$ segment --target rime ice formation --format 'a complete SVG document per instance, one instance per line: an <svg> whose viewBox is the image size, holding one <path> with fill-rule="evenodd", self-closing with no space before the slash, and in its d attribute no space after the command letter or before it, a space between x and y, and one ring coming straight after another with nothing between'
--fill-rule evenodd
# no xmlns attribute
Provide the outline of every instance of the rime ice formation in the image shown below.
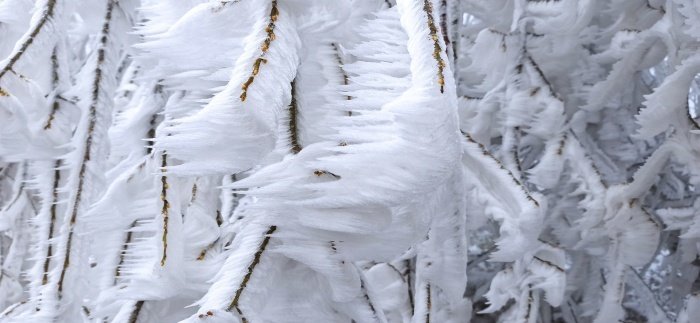
<svg viewBox="0 0 700 323"><path fill-rule="evenodd" d="M700 1L691 0L0 0L0 322L194 322L521 323L695 322L700 315L700 205L695 188L700 184Z"/></svg>

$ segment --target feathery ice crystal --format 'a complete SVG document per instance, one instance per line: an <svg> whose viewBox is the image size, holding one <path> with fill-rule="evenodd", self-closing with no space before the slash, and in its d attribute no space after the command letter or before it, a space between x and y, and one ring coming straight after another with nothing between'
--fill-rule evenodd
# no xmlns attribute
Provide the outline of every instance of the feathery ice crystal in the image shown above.
<svg viewBox="0 0 700 323"><path fill-rule="evenodd" d="M700 4L693 0L0 0L0 322L359 322L488 322L521 323L696 322L700 311L700 177Z"/></svg>

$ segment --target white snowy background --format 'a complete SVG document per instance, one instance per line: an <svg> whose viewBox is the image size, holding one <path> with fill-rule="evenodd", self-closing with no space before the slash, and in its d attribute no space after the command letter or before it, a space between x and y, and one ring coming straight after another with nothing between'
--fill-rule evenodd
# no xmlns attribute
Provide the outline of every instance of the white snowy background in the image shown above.
<svg viewBox="0 0 700 323"><path fill-rule="evenodd" d="M700 177L700 0L0 0L0 322L226 322L585 323L635 322L692 323L700 319L700 204L696 190Z"/></svg>

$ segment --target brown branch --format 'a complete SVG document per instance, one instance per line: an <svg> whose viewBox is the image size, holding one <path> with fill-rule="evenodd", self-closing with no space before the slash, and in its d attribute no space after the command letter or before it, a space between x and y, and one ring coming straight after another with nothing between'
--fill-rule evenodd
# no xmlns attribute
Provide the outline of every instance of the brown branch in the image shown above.
<svg viewBox="0 0 700 323"><path fill-rule="evenodd" d="M444 69L446 65L441 55L442 50L439 43L438 29L435 23L433 16L433 8L431 0L424 0L424 4L423 9L427 16L427 20L430 36L433 42L434 49L432 57L436 60L438 69L437 75L438 79L438 83L440 86L440 92L444 93L445 78L444 77Z"/></svg>
<svg viewBox="0 0 700 323"><path fill-rule="evenodd" d="M223 218L221 214L221 211L217 209L216 212L216 221L218 226L220 227L223 223L224 222Z"/></svg>
<svg viewBox="0 0 700 323"><path fill-rule="evenodd" d="M291 102L289 106L289 130L291 149L292 154L296 154L300 152L302 148L299 142L298 129L297 119L298 107L296 99L296 94L295 87L296 79L291 82Z"/></svg>
<svg viewBox="0 0 700 323"><path fill-rule="evenodd" d="M565 147L568 137L568 133L564 133L561 140L560 139L559 145L557 149L556 154L560 156L563 155L563 151Z"/></svg>
<svg viewBox="0 0 700 323"><path fill-rule="evenodd" d="M57 88L59 83L58 62L56 51L55 48L51 56L52 68L52 78L53 88ZM52 127L52 122L55 118L55 115L60 107L59 101L54 98L51 111L49 115L48 119L43 129L46 130Z"/></svg>
<svg viewBox="0 0 700 323"><path fill-rule="evenodd" d="M168 232L169 210L170 205L167 199L167 193L168 187L167 176L165 175L167 171L167 155L164 151L161 157L161 171L163 175L161 177L161 199L163 203L161 210L161 214L163 218L163 231L161 239L163 244L162 251L162 257L160 263L161 267L165 265L167 257L167 243L168 245L167 236Z"/></svg>
<svg viewBox="0 0 700 323"><path fill-rule="evenodd" d="M50 261L53 256L52 242L50 241L53 239L55 223L57 218L57 213L58 193L60 178L60 170L61 160L56 160L54 167L54 176L52 188L52 198L50 210L50 223L48 235L47 240L48 247L46 256L44 260L43 269L42 285L47 284L48 280L48 274L50 263Z"/></svg>
<svg viewBox="0 0 700 323"><path fill-rule="evenodd" d="M254 82L255 78L259 72L261 65L266 63L267 61L264 57L269 49L272 42L275 38L274 30L275 26L275 22L277 21L279 14L277 6L277 0L272 0L272 5L271 10L269 16L269 21L268 25L265 30L267 35L261 46L261 53L254 63L252 72L248 79L242 86L242 92L240 96L241 101L245 101L247 97L247 92L250 85Z"/></svg>
<svg viewBox="0 0 700 323"><path fill-rule="evenodd" d="M315 170L313 173L315 176L320 177L324 175L329 175L335 179L339 179L342 178L338 175L328 171L324 170Z"/></svg>
<svg viewBox="0 0 700 323"><path fill-rule="evenodd" d="M343 78L343 85L348 85L349 83L349 78L345 70L344 69L344 63L342 57L340 56L340 52L338 47L336 43L331 43L332 48L333 47L336 60L337 61L339 70ZM348 116L352 116L354 112L350 111L347 111ZM346 100L352 100L352 96L346 96ZM391 7L390 3L388 7Z"/></svg>
<svg viewBox="0 0 700 323"><path fill-rule="evenodd" d="M600 170L596 164L591 155L585 154L585 156L591 167L598 177L598 179L600 183L604 188L608 188L608 186L604 179L602 174ZM578 145L581 146L581 142L577 137L575 133L576 132L571 131L571 135L573 136L574 140L578 142Z"/></svg>
<svg viewBox="0 0 700 323"><path fill-rule="evenodd" d="M545 75L544 73L536 62L528 52L526 51L525 55L532 66L535 70L542 81L546 84L549 91L550 95L560 101L562 101L558 94L555 91L551 83Z"/></svg>
<svg viewBox="0 0 700 323"><path fill-rule="evenodd" d="M0 79L5 76L8 72L13 71L14 66L26 52L29 47L34 41L36 37L43 28L50 18L52 18L55 12L55 7L58 0L48 0L44 9L42 16L34 27L30 32L28 38L21 44L19 49L12 55L8 62L0 71Z"/></svg>
<svg viewBox="0 0 700 323"><path fill-rule="evenodd" d="M247 319L243 315L241 308L240 310L239 304L240 298L243 292L251 278L254 270L256 266L260 263L261 257L267 246L271 237L269 236L276 231L277 227L273 225L269 227L269 228L265 234L265 237L254 255L254 258L248 267L247 272L235 293L234 299L232 301L227 310L229 311L236 310L240 316L243 323L248 323Z"/></svg>
<svg viewBox="0 0 700 323"><path fill-rule="evenodd" d="M118 280L121 276L121 269L125 261L127 251L130 244L132 240L133 233L132 229L136 226L136 221L133 221L129 229L128 229L126 237L123 246L119 255L119 261L115 269L114 285L117 285Z"/></svg>
<svg viewBox="0 0 700 323"><path fill-rule="evenodd" d="M157 114L153 114L149 123L150 127L146 134L146 137L148 144L146 147L146 155L150 155L153 151L154 137L155 139L156 131L155 126L157 118Z"/></svg>
<svg viewBox="0 0 700 323"><path fill-rule="evenodd" d="M441 30L444 42L446 47L445 52L446 55L449 55L449 50L451 42L449 38L447 20L448 20L447 15L447 0L441 0L440 5L440 22Z"/></svg>
<svg viewBox="0 0 700 323"><path fill-rule="evenodd" d="M138 319L138 316L144 304L144 300L140 300L136 302L134 306L134 310L132 312L129 317L128 323L136 323Z"/></svg>
<svg viewBox="0 0 700 323"><path fill-rule="evenodd" d="M211 243L206 247L201 250L197 258L195 259L198 261L200 261L204 260L208 251L209 250L219 241L218 237L216 240Z"/></svg>
<svg viewBox="0 0 700 323"><path fill-rule="evenodd" d="M79 206L82 201L82 195L85 182L85 174L87 171L87 163L90 159L93 136L97 121L97 108L99 96L99 92L102 82L102 65L105 61L105 52L113 9L117 0L110 0L107 5L105 21L101 32L100 45L97 51L97 64L92 89L91 103L88 113L89 118L85 144L85 151L82 159L80 163L76 196L72 208L69 224L68 237L64 261L58 283L59 298L63 289L63 283L65 275L70 263L70 255L72 244L72 240L74 232L74 228L77 218Z"/></svg>

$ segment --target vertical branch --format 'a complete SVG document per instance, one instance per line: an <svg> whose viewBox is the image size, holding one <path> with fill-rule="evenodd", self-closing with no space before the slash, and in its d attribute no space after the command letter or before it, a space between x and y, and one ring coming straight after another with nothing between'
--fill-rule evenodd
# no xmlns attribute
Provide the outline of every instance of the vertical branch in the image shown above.
<svg viewBox="0 0 700 323"><path fill-rule="evenodd" d="M333 46L335 56L338 64L339 70L343 78L343 85L348 85L349 83L349 78L344 68L344 62L340 54L339 48L338 47L336 43L331 43L332 48ZM347 111L348 116L352 116L354 112L350 111ZM346 96L346 100L352 100L352 96ZM389 7L391 7L391 5L389 2Z"/></svg>
<svg viewBox="0 0 700 323"><path fill-rule="evenodd" d="M116 285L118 282L118 280L121 276L121 268L125 261L126 255L128 248L132 241L133 229L136 225L136 221L133 221L128 230L122 247L119 256L119 260L115 270L114 280L113 284Z"/></svg>
<svg viewBox="0 0 700 323"><path fill-rule="evenodd" d="M532 319L536 320L537 316L537 308L534 303L535 303L532 287L533 286L529 286L529 288L527 296L527 302L526 306L525 315L523 322L527 323L531 322Z"/></svg>
<svg viewBox="0 0 700 323"><path fill-rule="evenodd" d="M433 42L434 48L433 53L433 57L436 61L438 69L437 76L440 87L440 92L444 93L445 80L444 75L444 69L446 65L441 55L442 50L440 46L439 41L438 30L433 17L433 6L431 0L424 0L424 4L423 9L426 14L430 37Z"/></svg>
<svg viewBox="0 0 700 323"><path fill-rule="evenodd" d="M165 266L166 261L167 257L168 233L169 211L170 206L167 195L169 187L166 174L167 170L167 155L164 151L161 155L161 172L162 174L160 179L161 183L161 193L160 197L162 202L161 212L162 218L163 232L161 237L162 243L162 256L160 262L160 266Z"/></svg>
<svg viewBox="0 0 700 323"><path fill-rule="evenodd" d="M414 290L413 282L412 280L412 276L414 273L414 261L410 259L406 259L404 262L404 272L402 273L405 278L407 286L409 302L410 303L411 315L413 316L415 312Z"/></svg>
<svg viewBox="0 0 700 323"><path fill-rule="evenodd" d="M51 259L53 256L53 245L52 241L54 234L54 230L57 218L57 207L59 191L58 193L61 170L60 172L61 161L56 159L54 166L54 176L52 184L52 197L50 203L50 220L48 234L46 241L47 243L47 251L44 260L43 268L42 285L46 285L48 281L48 275Z"/></svg>
<svg viewBox="0 0 700 323"><path fill-rule="evenodd" d="M88 161L91 159L92 147L94 138L94 134L97 123L97 110L99 102L99 94L104 81L103 76L103 65L105 62L106 51L113 10L117 0L108 0L107 5L105 19L101 32L101 36L97 53L97 61L92 84L92 93L87 116L88 120L87 125L87 130L82 148L84 149L83 155L79 163L77 175L77 183L69 212L69 218L67 222L67 240L63 262L59 279L57 283L60 299L63 289L65 276L70 264L70 259L72 247L74 231L83 197L83 191L85 186Z"/></svg>
<svg viewBox="0 0 700 323"><path fill-rule="evenodd" d="M278 19L279 13L277 6L277 0L272 0L272 4L271 9L269 16L269 22L266 31L267 35L261 46L261 53L254 63L253 66L252 72L248 79L242 86L242 92L240 96L241 101L245 101L247 97L247 92L250 85L254 82L255 78L259 72L261 65L266 63L267 61L264 57L269 49L272 42L275 38L274 30L275 28L275 23Z"/></svg>
<svg viewBox="0 0 700 323"><path fill-rule="evenodd" d="M146 155L150 155L152 153L153 149L153 144L156 133L156 131L155 127L157 118L157 114L154 114L151 118L150 122L149 123L150 127L146 135L147 143L145 151Z"/></svg>
<svg viewBox="0 0 700 323"><path fill-rule="evenodd" d="M430 283L426 283L426 312L425 321L426 323L430 323L430 315L432 306L431 291L431 287Z"/></svg>
<svg viewBox="0 0 700 323"><path fill-rule="evenodd" d="M450 53L451 43L449 35L448 22L447 10L448 10L447 0L440 0L440 9L439 7L440 15L440 23L443 40L446 46L445 50L445 54L450 58Z"/></svg>
<svg viewBox="0 0 700 323"><path fill-rule="evenodd" d="M298 129L297 118L298 108L296 100L295 85L296 80L293 80L291 84L291 102L289 106L289 130L291 150L292 154L296 154L300 152L302 148L299 142Z"/></svg>
<svg viewBox="0 0 700 323"><path fill-rule="evenodd" d="M58 60L56 51L55 47L52 53L51 59L52 69L51 67L53 89L56 89L59 84L59 71ZM47 120L43 128L45 131L51 128L53 120L54 120L56 112L59 110L60 106L59 102L54 98L51 111Z"/></svg>
<svg viewBox="0 0 700 323"><path fill-rule="evenodd" d="M49 226L47 234L45 238L40 238L38 242L41 243L45 241L46 245L46 252L43 258L41 285L46 285L49 280L49 271L54 251L54 245L53 241L57 219L57 207L59 195L59 189L61 177L61 172L60 168L62 163L61 159L56 159L53 166L53 178L50 186L51 188L49 204ZM57 47L54 47L51 57L51 64L52 84L54 89L57 90L60 82L59 69L57 53ZM54 97L51 111L43 129L47 130L51 128L56 114L60 107L60 103ZM43 210L41 217L43 217ZM46 203L45 199L43 202Z"/></svg>

